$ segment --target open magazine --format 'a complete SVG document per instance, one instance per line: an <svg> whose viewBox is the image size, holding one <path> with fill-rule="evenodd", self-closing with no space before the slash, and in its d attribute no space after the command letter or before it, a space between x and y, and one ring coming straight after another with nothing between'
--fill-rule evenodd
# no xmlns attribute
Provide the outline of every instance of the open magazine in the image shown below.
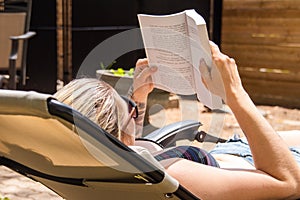
<svg viewBox="0 0 300 200"><path fill-rule="evenodd" d="M152 77L155 87L163 90L182 95L190 95L197 94L197 97L203 104L212 109L217 109L222 107L222 99L219 97L209 92L201 80L201 75L199 69L199 64L201 59L204 59L208 66L212 68L212 61L207 30L205 20L195 10L191 9L178 13L167 15L154 15L138 14L138 18L140 26L147 57L149 62L149 66L157 66L158 70Z"/></svg>

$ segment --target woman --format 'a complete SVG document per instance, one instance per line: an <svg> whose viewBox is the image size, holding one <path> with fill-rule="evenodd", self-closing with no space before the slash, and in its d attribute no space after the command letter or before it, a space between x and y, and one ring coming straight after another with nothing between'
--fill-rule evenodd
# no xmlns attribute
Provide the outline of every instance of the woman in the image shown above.
<svg viewBox="0 0 300 200"><path fill-rule="evenodd" d="M177 159L166 167L166 171L175 178L186 188L197 196L202 199L295 199L300 198L300 168L284 140L278 135L261 115L242 86L235 61L227 56L221 53L216 45L211 43L212 56L215 64L213 68L209 71L203 60L200 64L200 69L203 80L210 91L217 95L221 96L226 103L230 107L245 135L251 151L251 155L253 159L253 166L246 162L243 158L229 154L225 151L219 151L219 153L213 154L221 168L213 167L188 160L189 159ZM134 90L132 98L137 103L139 110L139 118L132 112L126 116L121 115L128 112L126 104L114 91L106 96L99 96L97 91L91 91L93 95L89 94L85 97L80 95L75 94L73 99L82 98L85 103L89 103L94 96L98 98L97 102L103 102L93 106L100 110L107 108L106 106L117 105L110 109L115 109L116 116L110 115L103 110L102 114L107 121L102 124L109 124L108 122L115 121L110 125L105 126L106 130L111 129L113 134L128 145L134 145L134 135L128 134L133 132L136 126L137 130L141 130L146 103L148 93L153 90L150 77L158 68L147 68L147 60L144 59L137 62L134 83ZM102 121L98 121L94 113L98 113L91 108L86 113L101 126ZM109 104L104 105L104 100L109 96L113 97ZM62 95L57 94L58 99L64 99ZM69 100L65 100L66 103L73 104ZM88 89L84 84L82 90ZM134 121L131 117L137 117ZM77 109L80 111L80 105ZM127 112L118 112L122 110ZM83 92L78 91L78 94Z"/></svg>
<svg viewBox="0 0 300 200"><path fill-rule="evenodd" d="M220 169L198 164L184 159L174 163L167 168L167 172L179 180L182 185L186 187L196 195L204 199L214 199L216 196L219 199L296 199L300 197L300 170L299 166L289 150L287 145L282 139L272 128L262 116L257 109L242 86L235 61L227 56L221 53L216 45L211 42L212 55L215 66L210 73L204 62L200 62L200 70L204 81L208 89L215 94L220 95L231 109L246 137L250 147L254 162L254 167L251 169ZM199 175L198 179L194 178L195 174ZM220 85L225 87L220 89Z"/></svg>
<svg viewBox="0 0 300 200"><path fill-rule="evenodd" d="M75 109L96 123L102 128L117 138L125 144L129 146L143 146L153 153L158 161L165 160L171 158L185 158L194 161L213 166L218 166L218 165L214 158L204 150L190 146L182 146L165 150L155 143L141 140L135 141L137 131L142 131L143 120L145 114L146 102L147 96L143 95L148 86L143 84L142 89L135 91L133 96L139 100L137 105L131 100L123 96L119 96L117 92L109 85L105 82L90 78L83 78L81 79L75 79L65 86L54 95L58 100L73 107ZM143 76L147 77L152 72L143 66L137 69L143 69L139 76L135 77L135 86L140 79L144 79ZM143 94L139 94L140 91Z"/></svg>

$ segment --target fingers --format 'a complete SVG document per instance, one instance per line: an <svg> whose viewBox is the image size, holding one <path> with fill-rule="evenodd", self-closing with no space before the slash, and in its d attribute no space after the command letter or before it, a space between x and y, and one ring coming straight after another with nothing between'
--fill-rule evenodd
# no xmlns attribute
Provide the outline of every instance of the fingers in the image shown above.
<svg viewBox="0 0 300 200"><path fill-rule="evenodd" d="M140 78L144 80L145 80L149 77L154 73L157 71L157 67L147 67L144 69L143 70L139 75Z"/></svg>
<svg viewBox="0 0 300 200"><path fill-rule="evenodd" d="M145 66L143 65L148 65L148 59L146 58L142 58L144 59L138 59L136 63L136 67Z"/></svg>
<svg viewBox="0 0 300 200"><path fill-rule="evenodd" d="M221 62L223 62L227 60L228 58L229 60L229 57L221 52L219 48L216 44L211 41L210 40L211 49L212 57L215 62L217 62L221 60Z"/></svg>
<svg viewBox="0 0 300 200"><path fill-rule="evenodd" d="M217 45L211 41L210 41L212 56L213 62L216 64L217 68L221 69L221 68L231 64L235 64L235 63L234 59L233 59L226 55L222 53Z"/></svg>
<svg viewBox="0 0 300 200"><path fill-rule="evenodd" d="M217 47L218 48L217 44L216 44L212 41L210 39L209 43L211 46L212 47Z"/></svg>
<svg viewBox="0 0 300 200"><path fill-rule="evenodd" d="M208 89L208 84L211 80L211 76L210 71L208 68L208 67L205 62L203 58L202 60L201 58L200 63L199 69L201 74L201 79L207 89Z"/></svg>
<svg viewBox="0 0 300 200"><path fill-rule="evenodd" d="M148 59L146 58L142 58L144 59L138 59L136 63L135 74L135 76L139 76L142 71L146 68L148 68Z"/></svg>
<svg viewBox="0 0 300 200"><path fill-rule="evenodd" d="M136 73L137 71L136 75L141 79L145 79L144 80L148 78L151 75L157 71L157 67L149 67L148 64L148 59L146 58L142 58L144 59L138 59L138 61L136 63Z"/></svg>
<svg viewBox="0 0 300 200"><path fill-rule="evenodd" d="M151 75L157 71L157 67L149 67L148 64L148 60L146 59L139 59L136 64L136 68L135 68L133 85L134 91L133 95L135 100L141 102L143 102L147 100L147 98L148 94L152 91L154 86L153 85Z"/></svg>
<svg viewBox="0 0 300 200"><path fill-rule="evenodd" d="M206 64L206 63L203 58L202 60L201 58L200 63L199 69L200 71L202 76L206 79L208 77L210 77L210 71L207 65Z"/></svg>
<svg viewBox="0 0 300 200"><path fill-rule="evenodd" d="M219 47L214 43L215 42L209 41L211 47L212 55L216 55L220 53L221 53Z"/></svg>

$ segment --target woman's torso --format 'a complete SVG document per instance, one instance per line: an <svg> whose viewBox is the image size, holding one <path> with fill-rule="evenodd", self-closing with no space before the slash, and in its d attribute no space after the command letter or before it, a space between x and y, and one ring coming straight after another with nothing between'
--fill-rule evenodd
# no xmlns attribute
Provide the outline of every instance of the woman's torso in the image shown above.
<svg viewBox="0 0 300 200"><path fill-rule="evenodd" d="M233 155L227 154L212 154L212 155L216 160L220 166L220 168L235 169L255 169L255 167L250 163L246 160L244 158Z"/></svg>

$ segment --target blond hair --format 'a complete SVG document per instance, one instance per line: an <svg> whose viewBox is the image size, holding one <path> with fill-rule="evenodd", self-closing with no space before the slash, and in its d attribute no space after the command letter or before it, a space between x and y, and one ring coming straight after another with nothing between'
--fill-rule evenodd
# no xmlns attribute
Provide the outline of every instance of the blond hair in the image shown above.
<svg viewBox="0 0 300 200"><path fill-rule="evenodd" d="M111 86L104 82L97 79L91 78L83 78L79 79L75 79L66 85L61 89L54 94L54 97L61 102L66 104L70 106L76 110L80 112L91 120L96 123L103 129L114 136L120 139L121 135L121 126L125 111L122 105L122 100L118 94Z"/></svg>

